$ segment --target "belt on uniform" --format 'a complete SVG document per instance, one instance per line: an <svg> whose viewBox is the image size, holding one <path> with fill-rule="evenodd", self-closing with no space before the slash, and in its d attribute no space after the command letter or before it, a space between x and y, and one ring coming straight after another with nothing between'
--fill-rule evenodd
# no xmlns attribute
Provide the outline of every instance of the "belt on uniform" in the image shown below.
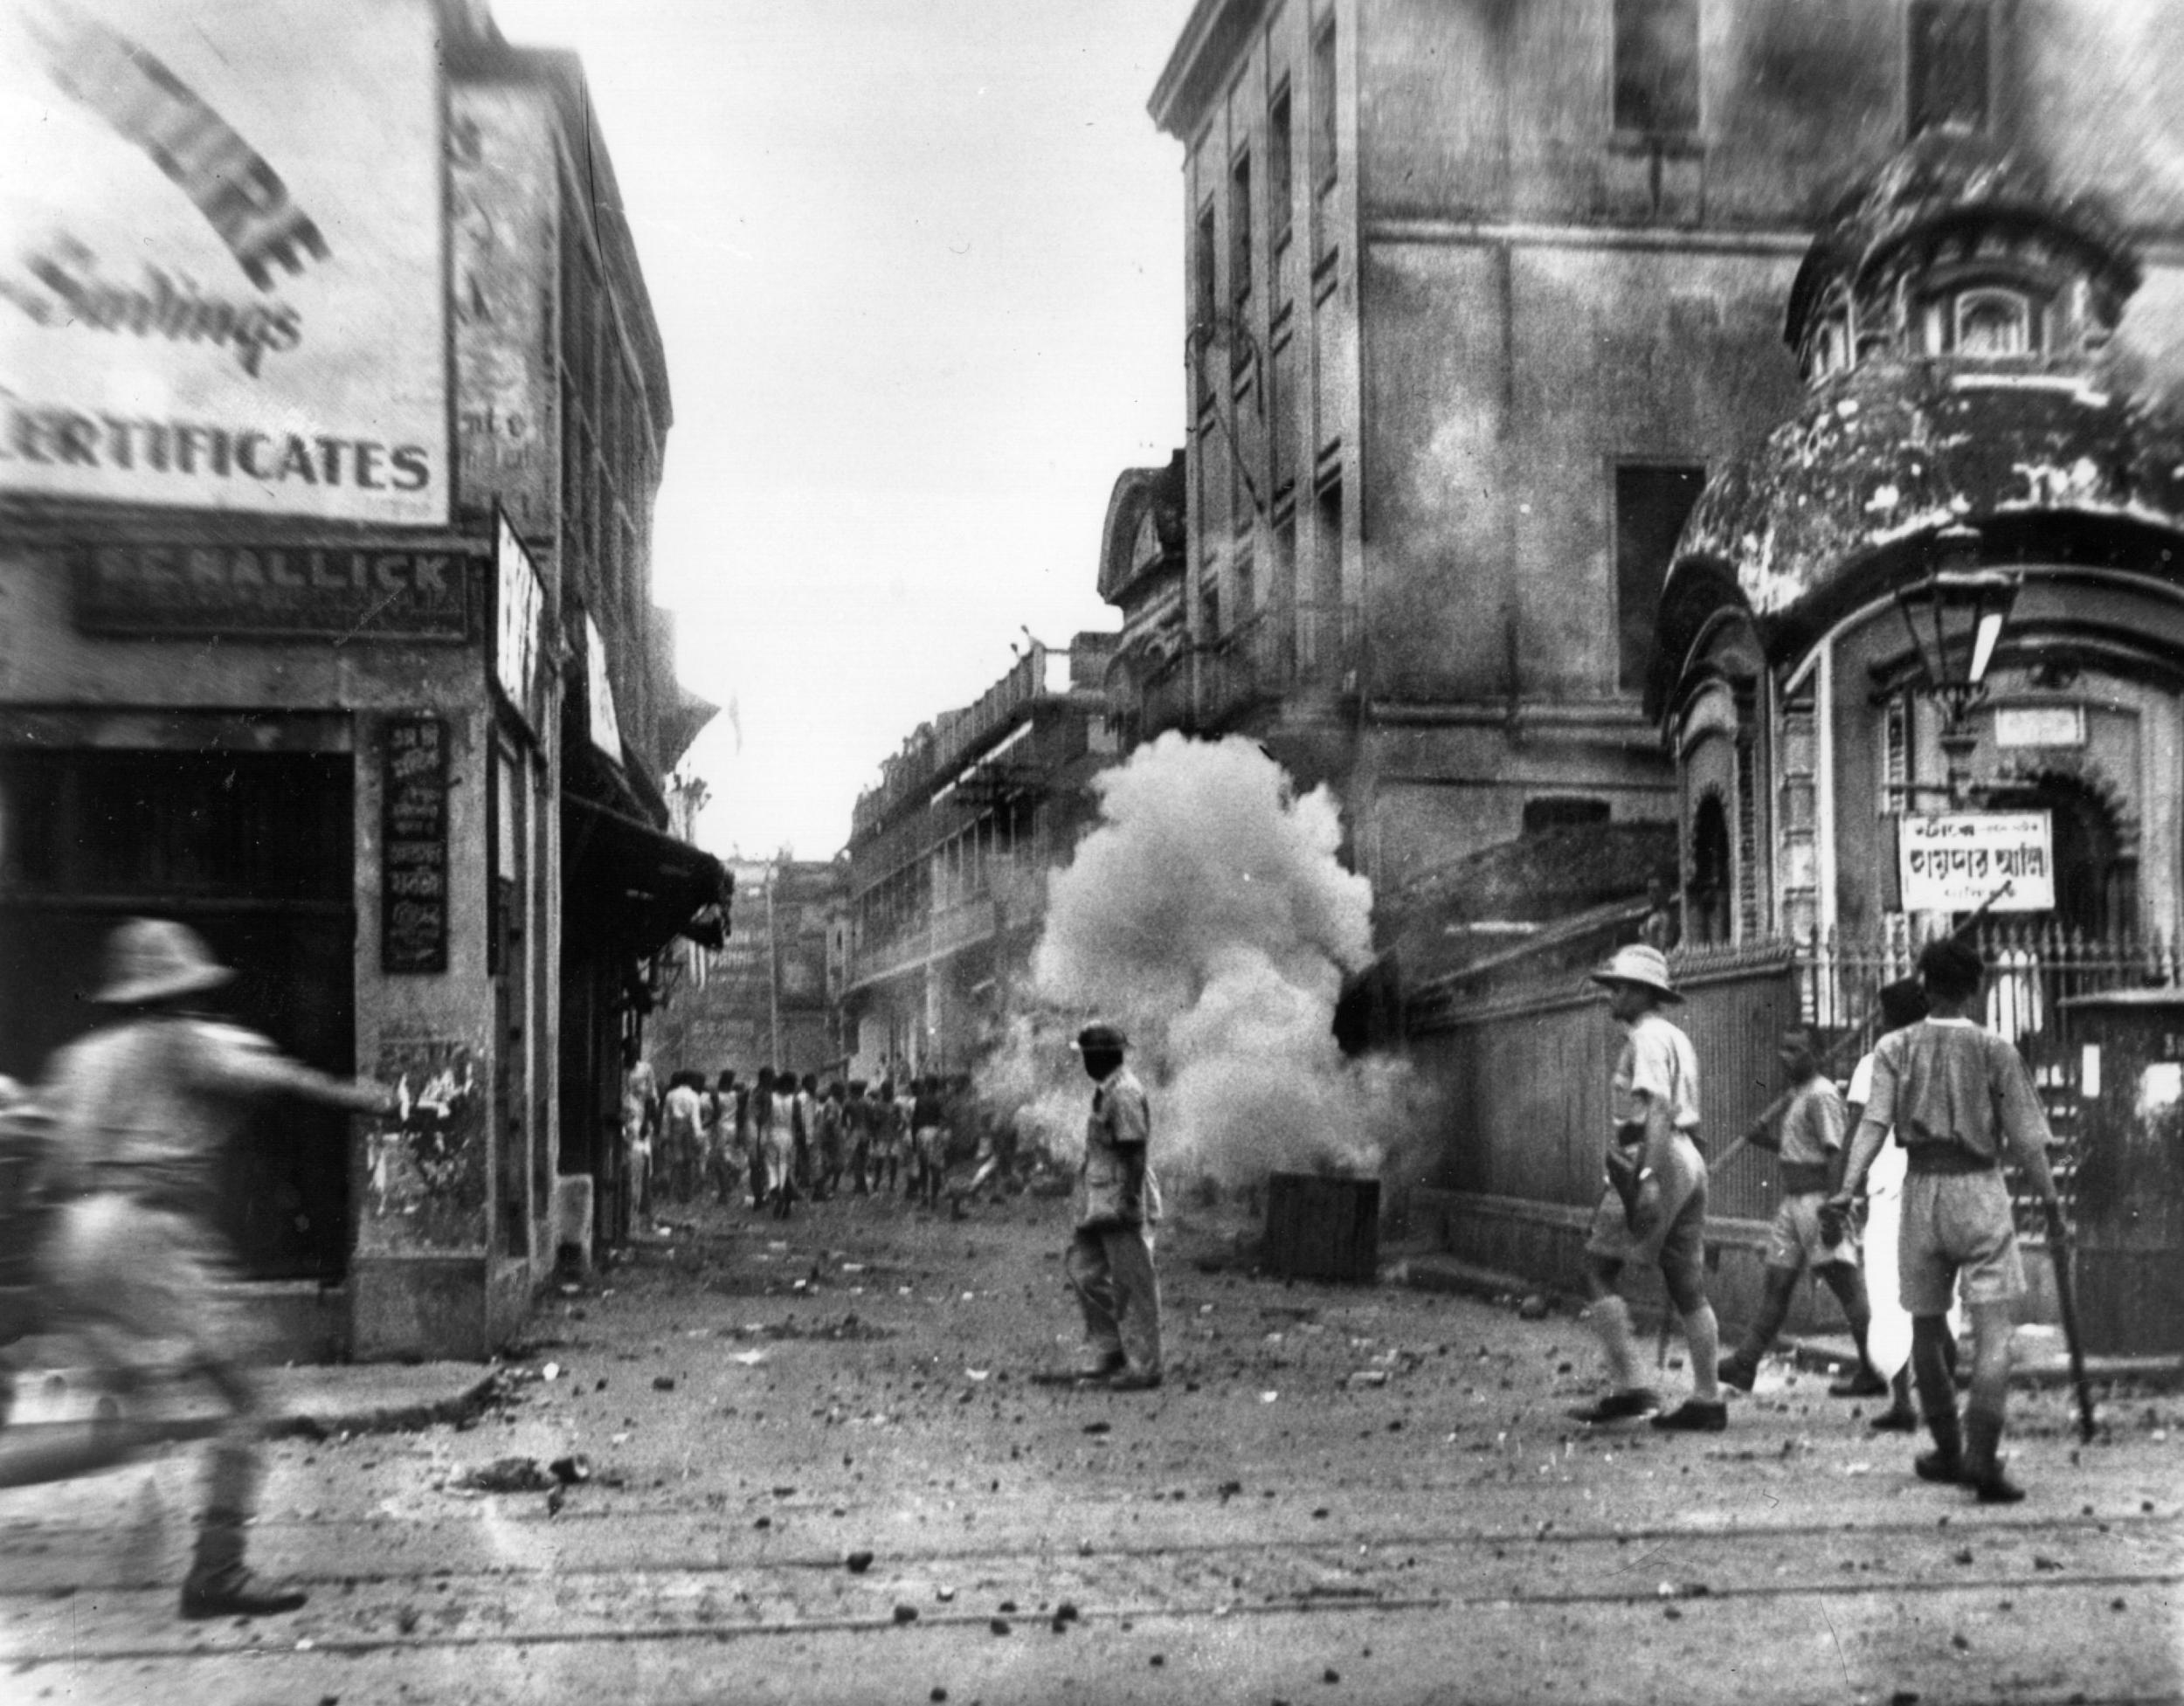
<svg viewBox="0 0 2184 1706"><path fill-rule="evenodd" d="M1907 1172L1913 1175L1968 1175L1997 1171L1999 1162L1958 1145L1950 1143L1923 1143L1906 1147Z"/></svg>

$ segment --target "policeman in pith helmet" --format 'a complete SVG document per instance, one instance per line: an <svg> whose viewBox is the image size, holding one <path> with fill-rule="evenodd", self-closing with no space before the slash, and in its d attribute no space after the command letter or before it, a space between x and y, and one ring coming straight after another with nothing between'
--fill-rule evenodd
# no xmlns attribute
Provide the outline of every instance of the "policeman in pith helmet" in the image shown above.
<svg viewBox="0 0 2184 1706"><path fill-rule="evenodd" d="M230 1412L207 1462L205 1504L180 1607L186 1618L262 1614L294 1609L305 1594L266 1582L245 1564L245 1533L260 1478L260 1404L241 1353L225 1331L211 1295L232 1260L211 1220L219 1157L255 1099L287 1094L365 1114L388 1111L393 1099L377 1085L336 1080L280 1054L266 1038L197 1012L194 1001L234 977L190 928L169 920L138 919L121 924L109 939L105 981L91 999L116 1011L114 1020L58 1055L43 1099L52 1118L52 1187L62 1203L45 1250L43 1275L56 1327L79 1334L93 1347L107 1384L124 1399L159 1372L197 1373L211 1384ZM89 1449L92 1461L110 1461L133 1443L126 1422L117 1420ZM5 1440L0 1437L0 1482L11 1475Z"/></svg>
<svg viewBox="0 0 2184 1706"><path fill-rule="evenodd" d="M1627 1034L1611 1080L1611 1131L1606 1154L1607 1181L1586 1248L1592 1319L1601 1343L1612 1389L1593 1405L1572 1412L1579 1419L1600 1425L1654 1414L1661 1399L1639 1379L1629 1308L1618 1289L1627 1264L1635 1260L1657 1264L1683 1325L1690 1352L1694 1392L1676 1411L1654 1416L1654 1426L1670 1431L1721 1431L1728 1414L1716 1380L1719 1331L1703 1283L1706 1169L1694 1138L1699 1122L1697 1061L1690 1039L1660 1009L1681 1001L1661 950L1643 943L1621 947L1593 978L1608 991L1609 1012Z"/></svg>

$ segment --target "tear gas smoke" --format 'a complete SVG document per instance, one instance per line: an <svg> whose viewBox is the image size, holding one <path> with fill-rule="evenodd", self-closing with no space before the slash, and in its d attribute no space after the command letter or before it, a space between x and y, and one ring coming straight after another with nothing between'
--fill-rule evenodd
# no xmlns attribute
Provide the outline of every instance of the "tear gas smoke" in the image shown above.
<svg viewBox="0 0 2184 1706"><path fill-rule="evenodd" d="M1061 1158L1079 1153L1089 1088L1066 1043L1082 1018L1095 1013L1121 1023L1132 1039L1134 1067L1155 1095L1156 1164L1163 1171L1244 1184L1286 1169L1374 1171L1416 1122L1415 1094L1403 1062L1345 1059L1331 1032L1342 978L1371 960L1371 884L1340 864L1338 806L1324 787L1297 798L1288 774L1254 743L1237 736L1210 743L1169 733L1095 778L1102 820L1054 879L1031 980L1043 1011L1016 1015L980 1083L992 1105L1018 1110L1019 1131Z"/></svg>

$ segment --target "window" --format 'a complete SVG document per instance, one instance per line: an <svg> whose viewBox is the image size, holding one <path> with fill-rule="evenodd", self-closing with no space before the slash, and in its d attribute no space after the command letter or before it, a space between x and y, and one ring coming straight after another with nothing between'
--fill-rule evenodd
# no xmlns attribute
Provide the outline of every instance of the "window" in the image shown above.
<svg viewBox="0 0 2184 1706"><path fill-rule="evenodd" d="M1698 0L1616 0L1614 10L1613 124L1617 130L1655 135L1688 135L1697 131L1699 116Z"/></svg>
<svg viewBox="0 0 2184 1706"><path fill-rule="evenodd" d="M1205 352L1217 318L1215 209L1210 200L1200 209L1195 227L1192 259L1193 314L1197 350L1198 406L1201 411L1213 404L1213 390Z"/></svg>
<svg viewBox="0 0 2184 1706"><path fill-rule="evenodd" d="M1233 573L1234 584L1232 604L1234 618L1240 625L1248 622L1257 609L1254 562L1248 550L1240 552Z"/></svg>
<svg viewBox="0 0 2184 1706"><path fill-rule="evenodd" d="M1955 302L1955 347L1958 354L1967 356L2006 356L2028 354L2032 344L2030 304L2022 294L2008 290L1987 289L1964 292Z"/></svg>
<svg viewBox="0 0 2184 1706"><path fill-rule="evenodd" d="M1314 547L1312 601L1324 615L1331 615L1342 603L1343 494L1339 480L1324 487L1317 495Z"/></svg>
<svg viewBox="0 0 2184 1706"><path fill-rule="evenodd" d="M1310 52L1310 76L1311 169L1314 189L1323 191L1334 181L1337 169L1335 26L1331 17L1313 38Z"/></svg>
<svg viewBox="0 0 2184 1706"><path fill-rule="evenodd" d="M1208 563L1201 570L1199 641L1202 645L1211 643L1220 635L1221 605L1218 563Z"/></svg>
<svg viewBox="0 0 2184 1706"><path fill-rule="evenodd" d="M1248 151L1238 154L1230 169L1228 201L1230 246L1229 289L1232 300L1240 307L1250 298L1254 272L1252 259L1251 165ZM1231 357L1241 363L1241 353ZM1234 341L1240 347L1244 341L1240 338Z"/></svg>
<svg viewBox="0 0 2184 1706"><path fill-rule="evenodd" d="M1704 483L1704 467L1687 466L1624 465L1614 470L1616 606L1619 686L1628 690L1641 687L1651 655L1653 633L1663 581L1677 538Z"/></svg>
<svg viewBox="0 0 2184 1706"><path fill-rule="evenodd" d="M1911 0L1908 20L1907 68L1907 135L1914 137L1937 126L1956 125L1983 130L1987 125L1991 21L1985 0Z"/></svg>
<svg viewBox="0 0 2184 1706"><path fill-rule="evenodd" d="M1269 211L1268 227L1271 249L1276 248L1288 238L1292 221L1293 164L1291 97L1286 81L1275 93L1269 105L1267 141L1267 173Z"/></svg>
<svg viewBox="0 0 2184 1706"><path fill-rule="evenodd" d="M1270 438L1272 487L1275 501L1278 505L1294 488L1298 461L1297 443L1300 428L1298 404L1297 342L1289 336L1275 345L1268 368L1268 431Z"/></svg>

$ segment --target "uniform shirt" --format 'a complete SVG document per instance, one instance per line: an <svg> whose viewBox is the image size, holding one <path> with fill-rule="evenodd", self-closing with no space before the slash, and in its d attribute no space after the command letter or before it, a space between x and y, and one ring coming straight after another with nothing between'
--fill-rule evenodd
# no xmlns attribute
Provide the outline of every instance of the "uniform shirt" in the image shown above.
<svg viewBox="0 0 2184 1706"><path fill-rule="evenodd" d="M1641 1092L1666 1107L1672 1128L1688 1134L1700 1125L1697 1061L1690 1040L1680 1029L1656 1012L1649 1011L1627 1026L1626 1039L1614 1072L1611 1087L1611 1117L1619 1130L1644 1118L1636 1099Z"/></svg>
<svg viewBox="0 0 2184 1706"><path fill-rule="evenodd" d="M632 1141L641 1138L657 1092L655 1076L649 1062L640 1059L625 1071L622 1087L621 1114L624 1136Z"/></svg>
<svg viewBox="0 0 2184 1706"><path fill-rule="evenodd" d="M1999 1164L2005 1144L2022 1152L2044 1151L2049 1134L2046 1120L2022 1060L2010 1044L1966 1018L1925 1019L1883 1038L1873 1053L1872 1084L1863 1117L1893 1129L1909 1154L1934 1146L1960 1150L1989 1164Z"/></svg>
<svg viewBox="0 0 2184 1706"><path fill-rule="evenodd" d="M47 1090L53 1122L50 1182L63 1195L118 1191L162 1206L201 1213L214 1205L221 1150L248 1117L247 1100L266 1094L290 1094L364 1112L379 1105L377 1092L327 1076L280 1053L268 1039L238 1026L194 1018L143 1018L100 1030L66 1047L56 1060Z"/></svg>
<svg viewBox="0 0 2184 1706"><path fill-rule="evenodd" d="M1158 1222L1161 1212L1159 1193L1150 1160L1150 1109L1145 1090L1125 1064L1101 1081L1095 1092L1086 1129L1084 1156L1079 1177L1077 1224L1080 1228L1149 1225Z"/></svg>
<svg viewBox="0 0 2184 1706"><path fill-rule="evenodd" d="M687 1084L677 1084L667 1093L664 1104L663 1124L666 1135L672 1144L679 1143L694 1149L697 1145L702 1117L702 1103L700 1093Z"/></svg>
<svg viewBox="0 0 2184 1706"><path fill-rule="evenodd" d="M1847 1115L1842 1098L1828 1078L1817 1074L1797 1088L1780 1122L1779 1151L1786 1189L1799 1192L1827 1189L1828 1165L1844 1143Z"/></svg>

